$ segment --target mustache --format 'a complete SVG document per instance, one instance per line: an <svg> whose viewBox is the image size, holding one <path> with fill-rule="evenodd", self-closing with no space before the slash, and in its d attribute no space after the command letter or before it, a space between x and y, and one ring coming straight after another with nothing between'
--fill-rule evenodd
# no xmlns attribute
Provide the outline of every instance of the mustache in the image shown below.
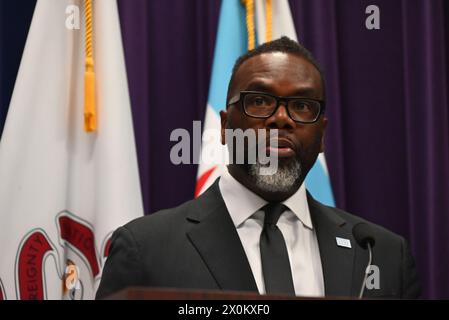
<svg viewBox="0 0 449 320"><path fill-rule="evenodd" d="M266 133L261 136L256 134L256 141L257 147L270 147L274 146L280 148L290 148L296 152L296 154L300 152L302 148L294 141L290 134L278 130L277 134L274 134L274 137L272 137L270 131L266 129ZM255 146L249 146L254 148Z"/></svg>
<svg viewBox="0 0 449 320"><path fill-rule="evenodd" d="M245 154L255 154L257 159L261 156L270 157L272 156L272 152L275 152L271 148L279 149L284 148L289 148L293 150L295 154L293 158L298 160L302 163L304 155L304 150L290 139L283 136L282 138L272 139L267 138L262 140L258 139L258 143L250 145L245 143ZM286 158L279 157L278 160L281 164L289 160Z"/></svg>
<svg viewBox="0 0 449 320"><path fill-rule="evenodd" d="M243 152L246 154L258 154L261 152L268 154L272 151L268 150L270 147L279 148L291 148L295 153L297 158L303 159L304 154L304 150L301 143L296 138L293 133L282 129L269 129L261 128L231 129L233 133L234 130L240 132L236 135L232 134L227 140L230 138L231 143L233 147L233 153L237 152L238 153Z"/></svg>

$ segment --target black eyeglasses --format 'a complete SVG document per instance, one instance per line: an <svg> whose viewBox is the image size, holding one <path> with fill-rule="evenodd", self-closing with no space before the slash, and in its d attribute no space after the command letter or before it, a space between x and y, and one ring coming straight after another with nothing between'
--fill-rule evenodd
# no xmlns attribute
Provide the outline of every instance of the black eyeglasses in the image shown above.
<svg viewBox="0 0 449 320"><path fill-rule="evenodd" d="M315 123L324 112L325 108L325 101L300 97L282 97L276 96L262 92L252 91L242 91L237 95L229 100L228 106L232 105L240 101L242 102L244 112L247 116L262 119L266 119L272 116L277 110L282 101L287 108L287 112L291 119L296 122L306 124L310 124Z"/></svg>

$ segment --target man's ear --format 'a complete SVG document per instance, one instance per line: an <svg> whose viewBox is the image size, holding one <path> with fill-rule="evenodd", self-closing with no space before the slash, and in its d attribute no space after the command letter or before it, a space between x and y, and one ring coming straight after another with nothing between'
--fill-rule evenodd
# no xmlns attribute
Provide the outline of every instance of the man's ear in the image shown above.
<svg viewBox="0 0 449 320"><path fill-rule="evenodd" d="M221 126L221 142L224 146L226 143L225 134L225 130L227 127L227 123L228 119L227 118L228 116L228 112L224 110L222 110L221 112L220 110Z"/></svg>
<svg viewBox="0 0 449 320"><path fill-rule="evenodd" d="M329 120L325 117L323 117L322 122L322 135L321 140L320 153L323 153L325 149L325 135L327 127L328 121Z"/></svg>

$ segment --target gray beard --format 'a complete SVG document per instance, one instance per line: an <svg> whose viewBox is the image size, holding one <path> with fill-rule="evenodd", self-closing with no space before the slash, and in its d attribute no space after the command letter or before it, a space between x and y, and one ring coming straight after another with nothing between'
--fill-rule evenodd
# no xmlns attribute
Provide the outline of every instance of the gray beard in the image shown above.
<svg viewBox="0 0 449 320"><path fill-rule="evenodd" d="M299 160L296 158L283 164L280 160L277 170L273 174L269 175L264 175L260 174L260 170L269 166L265 165L259 163L257 160L255 164L250 164L248 173L250 177L254 180L256 187L266 192L274 193L278 193L290 192L296 185L297 187L298 182L301 177L301 171L302 169Z"/></svg>

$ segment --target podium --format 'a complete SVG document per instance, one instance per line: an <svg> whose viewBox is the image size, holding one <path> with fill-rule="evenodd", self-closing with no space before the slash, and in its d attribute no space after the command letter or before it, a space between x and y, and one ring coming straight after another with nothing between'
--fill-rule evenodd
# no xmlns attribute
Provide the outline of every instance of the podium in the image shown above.
<svg viewBox="0 0 449 320"><path fill-rule="evenodd" d="M182 289L160 288L130 287L109 296L104 299L107 300L307 300L321 300L324 298L309 298L284 295L263 295L253 292L227 291L209 290L190 290Z"/></svg>

